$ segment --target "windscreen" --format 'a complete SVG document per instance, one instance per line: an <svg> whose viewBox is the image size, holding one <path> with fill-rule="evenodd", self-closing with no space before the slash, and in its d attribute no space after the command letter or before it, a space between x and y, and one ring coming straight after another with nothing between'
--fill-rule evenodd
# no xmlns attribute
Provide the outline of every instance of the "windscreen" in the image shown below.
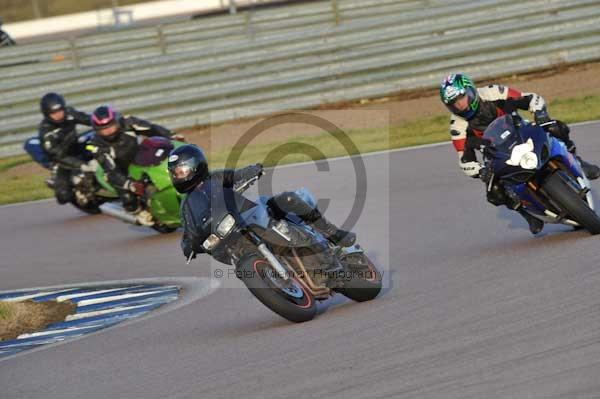
<svg viewBox="0 0 600 399"><path fill-rule="evenodd" d="M503 153L509 153L515 141L522 142L522 140L514 123L511 115L504 115L493 121L484 132L483 138L489 140L495 149Z"/></svg>

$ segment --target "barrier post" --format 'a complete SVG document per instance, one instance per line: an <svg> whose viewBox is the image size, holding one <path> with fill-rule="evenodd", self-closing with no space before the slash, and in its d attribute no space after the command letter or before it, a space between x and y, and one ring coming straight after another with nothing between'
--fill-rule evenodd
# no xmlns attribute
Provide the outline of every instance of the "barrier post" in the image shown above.
<svg viewBox="0 0 600 399"><path fill-rule="evenodd" d="M334 24L336 25L340 25L341 21L341 17L339 9L338 1L336 0L331 0L331 4L334 20Z"/></svg>
<svg viewBox="0 0 600 399"><path fill-rule="evenodd" d="M70 49L71 51L72 61L74 69L80 69L80 61L81 61L79 56L76 44L76 41L74 37L70 37L69 40Z"/></svg>
<svg viewBox="0 0 600 399"><path fill-rule="evenodd" d="M167 45L165 36L162 28L162 24L157 26L158 40L158 44L162 55L166 55L167 50L166 49Z"/></svg>

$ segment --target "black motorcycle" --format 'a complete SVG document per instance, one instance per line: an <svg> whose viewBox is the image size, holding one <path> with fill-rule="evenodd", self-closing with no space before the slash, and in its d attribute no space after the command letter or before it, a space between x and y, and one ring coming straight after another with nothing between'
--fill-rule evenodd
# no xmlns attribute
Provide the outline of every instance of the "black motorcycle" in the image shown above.
<svg viewBox="0 0 600 399"><path fill-rule="evenodd" d="M342 248L334 245L295 215L289 214L283 219L275 219L267 203L268 197L261 196L254 202L240 194L256 181L256 177L235 188L225 188L220 181L207 181L189 195L188 201L192 207L199 241L206 252L222 263L235 265L236 277L242 280L255 297L274 312L293 322L304 322L314 318L317 311L316 301L326 300L337 292L353 300L361 302L374 299L382 289L382 277L380 273L358 245L348 248ZM314 205L314 198L305 190L297 190L298 194Z"/></svg>
<svg viewBox="0 0 600 399"><path fill-rule="evenodd" d="M115 200L97 182L95 175L95 171L92 166L89 170L85 170L66 164L61 164L56 166L58 166L71 171L71 181L73 189L74 198L71 202L73 206L86 213L93 214L97 214L101 213L99 206L105 202L111 200ZM51 163L47 155L42 148L39 137L35 136L26 140L23 147L35 162L50 171L50 177L45 180L45 183L49 188L54 189L54 184L56 169ZM78 158L82 161L87 163L93 160L93 156L85 147L91 140L93 136L93 131L87 131L77 137Z"/></svg>

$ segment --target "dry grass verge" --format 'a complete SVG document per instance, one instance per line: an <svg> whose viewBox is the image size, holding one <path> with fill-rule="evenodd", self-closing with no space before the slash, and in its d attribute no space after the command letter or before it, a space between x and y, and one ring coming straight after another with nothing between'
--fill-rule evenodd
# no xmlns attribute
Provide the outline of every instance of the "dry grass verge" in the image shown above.
<svg viewBox="0 0 600 399"><path fill-rule="evenodd" d="M42 302L38 303L31 300L17 302L0 302L0 340L6 340L13 339L24 333L29 333L45 329L47 325L65 320L68 315L75 313L76 305L68 301L64 302L50 301Z"/></svg>

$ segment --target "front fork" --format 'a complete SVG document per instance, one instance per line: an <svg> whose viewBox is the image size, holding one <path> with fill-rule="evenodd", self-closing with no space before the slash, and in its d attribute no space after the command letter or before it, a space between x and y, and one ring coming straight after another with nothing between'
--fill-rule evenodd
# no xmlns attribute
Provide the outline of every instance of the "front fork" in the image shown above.
<svg viewBox="0 0 600 399"><path fill-rule="evenodd" d="M588 205L594 211L594 203L590 188L591 186L588 179L582 173L582 177L576 177L571 174L568 168L554 160L550 160L547 164L551 171L551 174L556 173L560 173L566 176L570 182L568 183ZM579 223L567 218L567 214L557 214L548 209L548 204L543 203L550 200L550 204L556 207L556 204L548 198L546 194L536 181L528 181L527 186L531 195L544 205L544 212L545 216L558 220L558 222L574 226L579 226ZM539 196L538 192L541 192L545 198L543 201Z"/></svg>
<svg viewBox="0 0 600 399"><path fill-rule="evenodd" d="M548 161L548 165L553 171L553 173L561 173L567 176L572 183L571 185L575 191L577 191L581 198L587 202L589 207L593 210L595 210L595 206L593 198L591 191L591 184L589 180L582 171L580 177L576 177L572 175L567 167L565 171L565 167L553 160ZM529 182L528 185L533 191L537 190L537 186L533 182ZM574 162L578 162L575 159Z"/></svg>
<svg viewBox="0 0 600 399"><path fill-rule="evenodd" d="M250 241L256 245L258 249L261 254L270 264L282 280L286 281L290 278L290 274L277 258L271 251L254 232L250 231L246 231L245 236L250 239Z"/></svg>

